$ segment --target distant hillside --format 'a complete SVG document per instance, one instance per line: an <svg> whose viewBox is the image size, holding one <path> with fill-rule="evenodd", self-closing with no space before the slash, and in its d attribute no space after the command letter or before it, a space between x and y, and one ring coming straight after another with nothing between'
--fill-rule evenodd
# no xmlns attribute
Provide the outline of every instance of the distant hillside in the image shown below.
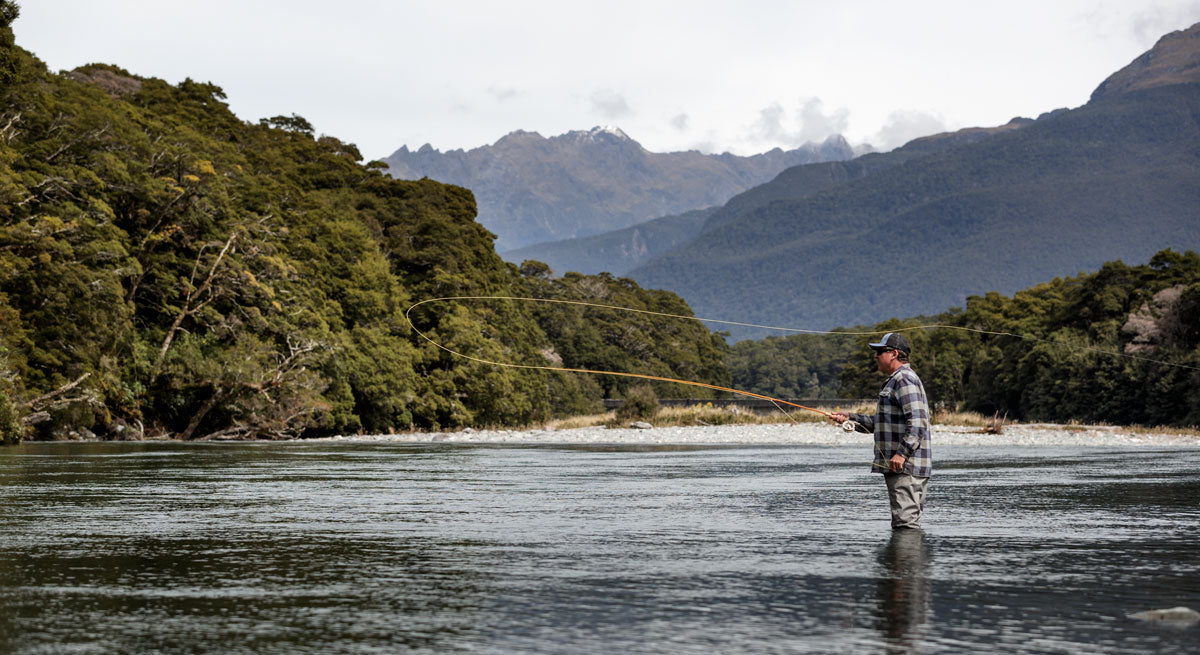
<svg viewBox="0 0 1200 655"><path fill-rule="evenodd" d="M438 151L428 144L413 152L404 146L385 160L392 176L401 179L428 178L472 189L479 208L479 222L497 235L496 248L502 252L532 244L605 233L656 218L722 204L735 194L766 181L788 167L804 163L850 159L854 152L841 136L786 152L780 149L752 156L707 155L694 151L653 154L618 129L597 127L589 131L575 131L549 138L531 132L515 131L491 145L469 150Z"/></svg>
<svg viewBox="0 0 1200 655"><path fill-rule="evenodd" d="M717 210L700 237L628 273L643 286L672 289L685 297L698 314L750 322L811 328L870 323L891 317L933 313L963 302L968 295L992 291L1009 293L1047 279L1093 269L1112 259L1145 260L1162 248L1198 248L1200 240L1200 85L1138 83L1139 75L1158 76L1153 69L1118 73L1125 91L1100 93L1082 108L1052 112L1033 122L940 149L939 138L925 138L904 148L933 147L927 155L914 152L900 163L875 154L839 165L845 174L811 194L792 199L775 183L746 192L728 204L742 204L741 211ZM1194 42L1195 27L1165 38L1178 71L1200 57L1194 44L1185 57L1177 44ZM818 170L803 166L780 174L781 179ZM872 161L885 163L882 169L862 174Z"/></svg>
<svg viewBox="0 0 1200 655"><path fill-rule="evenodd" d="M500 253L505 260L516 263L529 259L545 262L556 272L576 271L583 273L609 272L620 276L648 261L698 237L702 231L732 221L743 213L777 200L797 200L834 186L901 164L911 159L979 140L1029 124L1033 120L1016 118L1006 125L994 128L974 128L918 139L889 153L870 154L846 161L835 161L798 165L785 170L769 182L734 196L725 205L652 220L634 226L592 236L541 243Z"/></svg>
<svg viewBox="0 0 1200 655"><path fill-rule="evenodd" d="M1030 118L1013 118L1007 125L990 128L969 128L951 133L938 134L920 138L890 152L867 154L848 161L837 161L800 165L785 170L770 182L748 190L734 197L723 206L713 211L704 228L708 229L731 222L740 215L776 201L803 199L824 190L854 181L918 158L960 146L978 142L991 136L1020 128L1033 122Z"/></svg>
<svg viewBox="0 0 1200 655"><path fill-rule="evenodd" d="M610 273L619 276L656 256L667 252L679 245L692 240L701 230L716 208L708 208L655 219L629 227L597 235L539 244L501 253L505 260L516 264L532 259L548 264L553 271L560 275L571 271L587 274Z"/></svg>

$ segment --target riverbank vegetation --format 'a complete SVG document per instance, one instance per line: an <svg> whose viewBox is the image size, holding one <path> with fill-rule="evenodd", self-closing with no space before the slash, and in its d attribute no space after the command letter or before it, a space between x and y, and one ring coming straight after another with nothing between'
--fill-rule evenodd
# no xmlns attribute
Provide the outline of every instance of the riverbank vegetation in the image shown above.
<svg viewBox="0 0 1200 655"><path fill-rule="evenodd" d="M646 422L653 427L684 427L726 425L759 425L789 423L824 423L828 421L823 415L784 406L780 410L768 411L751 411L732 406L716 406L710 402L681 407L677 406L661 407L653 412L632 416L620 414L616 411L558 418L529 427L533 429L550 429L554 430L593 427L619 428L628 426L634 421ZM931 424L975 428L985 431L999 423L995 416L986 416L977 412L957 411L938 411L933 414ZM875 411L874 405L862 403L838 408L837 411L871 414ZM1170 431L1166 427L1157 429L1161 431Z"/></svg>
<svg viewBox="0 0 1200 655"><path fill-rule="evenodd" d="M1142 266L1109 261L1094 273L1056 279L1007 297L996 293L969 297L965 306L934 316L891 320L846 331L875 333L903 329L913 344L912 363L921 376L935 410L961 409L1020 420L1146 425L1194 426L1200 424L1200 399L1193 391L1200 382L1200 254L1163 250ZM800 392L809 397L870 397L879 386L879 377L867 346L871 335L796 335L735 344L730 353L735 387L761 393ZM781 386L785 370L806 386Z"/></svg>

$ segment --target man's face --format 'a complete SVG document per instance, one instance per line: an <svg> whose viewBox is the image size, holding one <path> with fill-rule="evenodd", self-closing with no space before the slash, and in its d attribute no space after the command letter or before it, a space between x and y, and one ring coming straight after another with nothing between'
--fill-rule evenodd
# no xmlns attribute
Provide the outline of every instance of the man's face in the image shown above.
<svg viewBox="0 0 1200 655"><path fill-rule="evenodd" d="M874 355L878 370L883 373L891 373L895 362L896 350L884 348L886 349L878 349L874 351Z"/></svg>

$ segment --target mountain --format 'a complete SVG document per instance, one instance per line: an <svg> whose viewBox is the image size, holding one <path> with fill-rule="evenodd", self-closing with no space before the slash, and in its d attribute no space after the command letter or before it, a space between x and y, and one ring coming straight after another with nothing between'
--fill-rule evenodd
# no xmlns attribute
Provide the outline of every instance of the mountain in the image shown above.
<svg viewBox="0 0 1200 655"><path fill-rule="evenodd" d="M722 204L735 194L767 181L782 170L798 164L852 158L852 148L840 136L789 151L778 149L747 157L729 154L707 155L697 151L652 153L616 127L597 127L587 131L574 131L548 138L533 132L515 131L487 147L441 152L428 144L413 152L404 146L384 160L395 179L427 178L472 189L479 209L479 222L497 235L496 248L501 252L536 243L597 234L634 225L651 219Z"/></svg>
<svg viewBox="0 0 1200 655"><path fill-rule="evenodd" d="M971 130L918 140L893 153L870 155L836 165L802 166L781 173L774 182L742 193L713 214L697 238L627 273L642 285L679 292L699 315L796 328L827 328L937 312L987 290L1009 293L1044 280L1094 269L1109 260L1144 261L1162 248L1200 248L1200 94L1198 26L1164 37L1153 49L1105 81L1086 105L987 130ZM735 336L758 336L744 329Z"/></svg>
<svg viewBox="0 0 1200 655"><path fill-rule="evenodd" d="M713 207L655 219L629 227L597 235L537 244L500 253L505 260L517 264L527 260L536 260L547 264L554 272L561 274L572 271L586 274L611 273L619 276L647 261L693 239L702 229L717 208Z"/></svg>
<svg viewBox="0 0 1200 655"><path fill-rule="evenodd" d="M1200 83L1200 57L1196 56L1200 48L1200 22L1190 28L1171 33L1163 37L1153 48L1137 58L1130 64L1107 78L1091 95L1093 101L1136 90L1177 84Z"/></svg>
<svg viewBox="0 0 1200 655"><path fill-rule="evenodd" d="M725 205L651 220L634 226L596 235L536 244L500 253L505 260L516 263L531 259L545 262L556 272L609 273L622 275L648 261L694 239L706 229L729 222L744 212L772 201L803 198L825 189L902 163L913 158L967 143L976 142L993 134L1019 128L1033 121L1016 117L1006 125L994 128L971 128L916 140L889 153L873 153L855 159L800 165L786 169L769 182L734 196Z"/></svg>

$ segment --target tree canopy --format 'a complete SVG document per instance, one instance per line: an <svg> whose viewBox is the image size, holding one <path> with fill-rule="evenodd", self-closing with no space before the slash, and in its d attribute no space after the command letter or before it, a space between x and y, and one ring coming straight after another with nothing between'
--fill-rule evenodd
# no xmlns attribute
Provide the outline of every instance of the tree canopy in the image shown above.
<svg viewBox="0 0 1200 655"><path fill-rule="evenodd" d="M404 317L405 308L424 297L524 295L551 283L526 277L495 254L492 235L477 223L474 196L466 189L426 180L398 181L384 175L378 162L363 165L356 146L316 132L309 121L292 113L247 123L230 112L220 86L189 79L177 84L135 75L116 66L95 64L57 75L14 43L7 23L0 36L0 172L0 415L0 435L9 440L13 415L33 437L162 435L180 438L265 438L533 423L558 413L596 406L603 394L621 390L575 376L491 366L450 355L415 336ZM590 351L545 325L556 318L525 305L462 301L421 307L411 315L419 330L457 350L494 361L537 361L545 351L569 352L581 363L596 364L601 353L618 366L687 367L686 374L719 381L727 378L719 350L708 332L683 335L703 341L687 359L682 344L649 338ZM676 295L624 286L621 301L688 311ZM559 286L623 286L623 282L585 276ZM3 2L6 19L16 6Z"/></svg>
<svg viewBox="0 0 1200 655"><path fill-rule="evenodd" d="M921 376L934 407L1004 414L1016 419L1178 425L1200 425L1200 401L1192 390L1200 383L1200 254L1163 250L1144 265L1131 266L1119 261L1106 263L1099 271L1070 278L1057 278L1006 297L995 292L968 298L965 309L952 309L936 316L895 319L849 331L880 333L904 328L913 345L912 364ZM729 360L735 387L766 394L810 396L872 397L881 381L867 346L868 337L798 335L737 343Z"/></svg>

